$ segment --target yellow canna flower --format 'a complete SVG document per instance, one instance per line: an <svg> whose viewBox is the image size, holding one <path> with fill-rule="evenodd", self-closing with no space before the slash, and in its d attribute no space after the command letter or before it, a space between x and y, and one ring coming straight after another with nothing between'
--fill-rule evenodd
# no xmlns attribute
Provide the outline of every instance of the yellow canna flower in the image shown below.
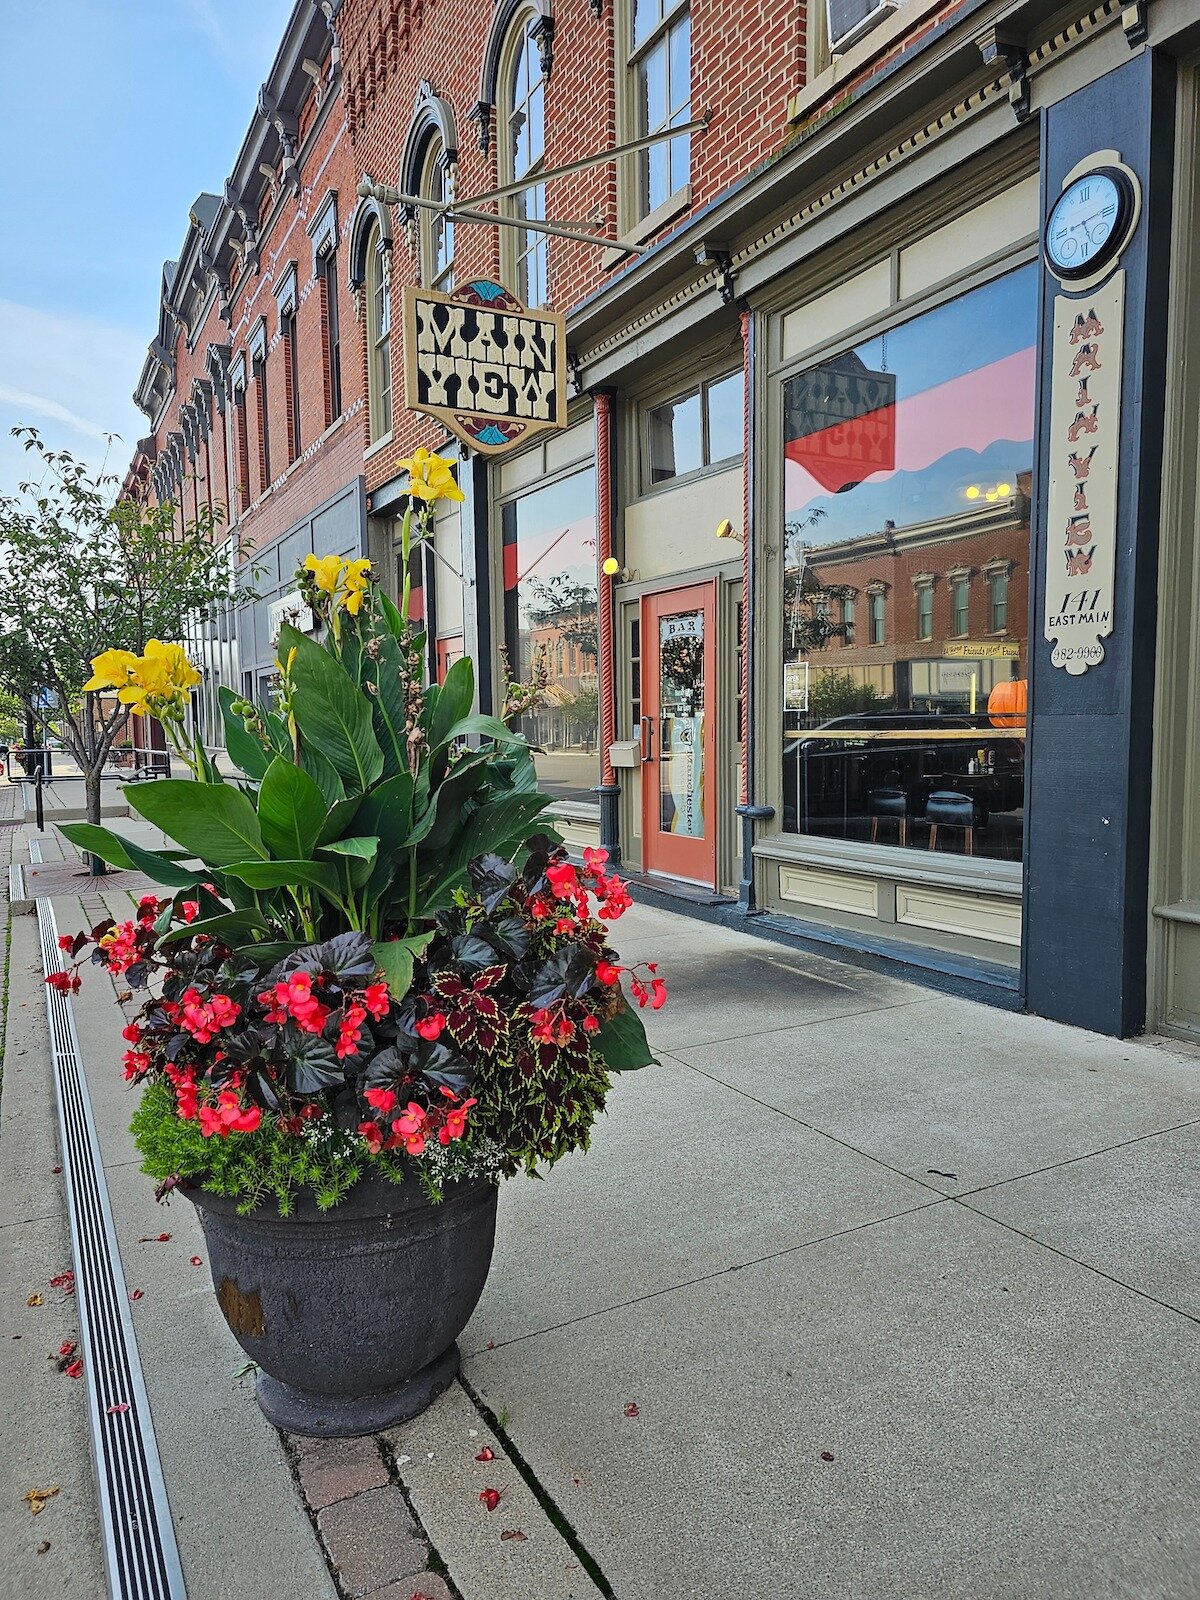
<svg viewBox="0 0 1200 1600"><path fill-rule="evenodd" d="M314 574L316 586L319 590L333 596L336 592L344 563L336 554L318 558L315 554L309 554L303 563L304 569Z"/></svg>
<svg viewBox="0 0 1200 1600"><path fill-rule="evenodd" d="M396 464L399 469L409 473L409 497L431 503L445 498L462 502L466 498L454 479L450 461L420 447L412 457L399 460Z"/></svg>
<svg viewBox="0 0 1200 1600"><path fill-rule="evenodd" d="M85 691L96 691L115 688L119 689L126 685L137 661L137 657L130 651L121 649L108 649L92 660L93 676L83 687Z"/></svg>

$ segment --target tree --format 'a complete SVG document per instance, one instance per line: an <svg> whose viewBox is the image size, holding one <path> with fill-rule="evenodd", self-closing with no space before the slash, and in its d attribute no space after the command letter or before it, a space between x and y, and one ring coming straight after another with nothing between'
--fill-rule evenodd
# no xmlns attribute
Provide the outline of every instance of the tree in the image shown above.
<svg viewBox="0 0 1200 1600"><path fill-rule="evenodd" d="M533 627L555 626L560 639L594 661L598 650L598 612L596 587L572 579L569 574L561 573L547 580L528 579L527 615Z"/></svg>
<svg viewBox="0 0 1200 1600"><path fill-rule="evenodd" d="M878 711L886 708L891 703L872 683L859 683L851 672L822 669L816 675L809 694L809 714L819 724L841 716Z"/></svg>
<svg viewBox="0 0 1200 1600"><path fill-rule="evenodd" d="M49 450L34 428L16 428L13 433L38 460L40 480L20 483L17 496L0 496L0 554L5 580L0 589L0 684L40 719L52 695L61 737L83 773L89 820L99 822L102 772L109 750L128 722L131 707L112 695L84 691L93 659L112 649L142 654L151 640L172 641L182 638L189 622L215 604L244 601L252 592L233 583L234 564L242 552L238 542L218 544L220 514L203 507L197 520L180 529L177 508L171 501L153 507L114 496L119 482L113 475L93 474L67 452Z"/></svg>

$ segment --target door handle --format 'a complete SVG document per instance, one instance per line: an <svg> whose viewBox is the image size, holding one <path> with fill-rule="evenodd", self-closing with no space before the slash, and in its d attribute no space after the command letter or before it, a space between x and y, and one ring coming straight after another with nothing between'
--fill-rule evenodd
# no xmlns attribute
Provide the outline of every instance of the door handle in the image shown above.
<svg viewBox="0 0 1200 1600"><path fill-rule="evenodd" d="M652 716L644 715L640 718L642 738L642 763L646 764L654 760L652 749L654 730Z"/></svg>

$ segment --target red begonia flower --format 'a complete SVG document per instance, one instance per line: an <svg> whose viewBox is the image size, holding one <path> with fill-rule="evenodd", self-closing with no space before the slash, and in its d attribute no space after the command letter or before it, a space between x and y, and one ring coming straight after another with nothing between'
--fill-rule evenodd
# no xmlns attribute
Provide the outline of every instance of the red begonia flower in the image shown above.
<svg viewBox="0 0 1200 1600"><path fill-rule="evenodd" d="M439 1011L415 1023L415 1029L419 1036L429 1042L438 1039L446 1024L445 1015Z"/></svg>

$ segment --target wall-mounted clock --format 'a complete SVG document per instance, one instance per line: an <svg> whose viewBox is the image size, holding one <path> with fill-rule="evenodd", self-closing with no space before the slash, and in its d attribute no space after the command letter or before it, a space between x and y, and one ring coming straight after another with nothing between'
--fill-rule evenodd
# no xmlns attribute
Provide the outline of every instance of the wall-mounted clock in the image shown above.
<svg viewBox="0 0 1200 1600"><path fill-rule="evenodd" d="M1117 258L1132 233L1138 214L1138 197L1131 174L1123 166L1103 164L1073 173L1050 211L1044 238L1045 253L1050 270L1068 285L1082 279L1094 280Z"/></svg>

